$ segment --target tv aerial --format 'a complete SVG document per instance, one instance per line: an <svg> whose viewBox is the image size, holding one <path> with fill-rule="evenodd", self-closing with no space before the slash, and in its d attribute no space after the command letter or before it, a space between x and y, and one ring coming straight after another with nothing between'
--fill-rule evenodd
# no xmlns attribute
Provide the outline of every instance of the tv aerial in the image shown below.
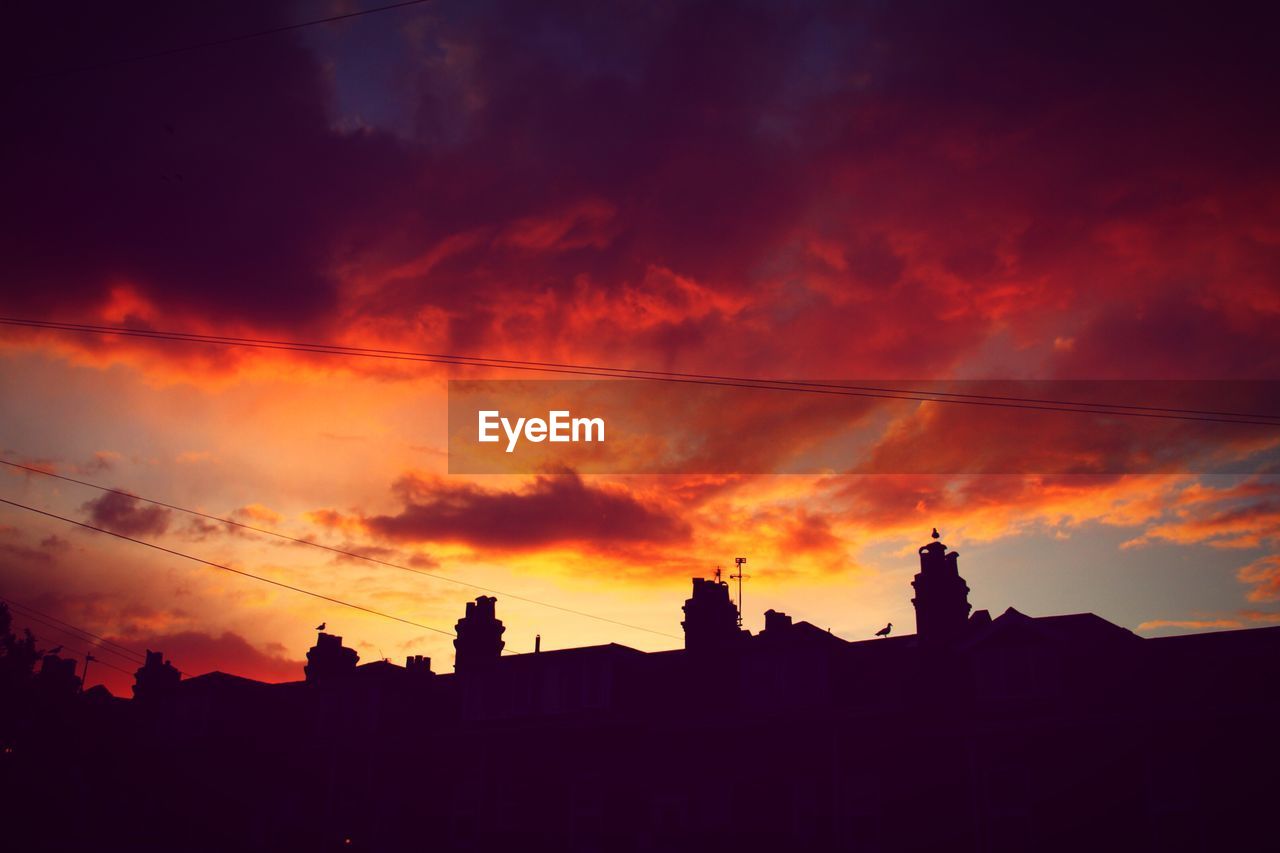
<svg viewBox="0 0 1280 853"><path fill-rule="evenodd" d="M735 557L735 563L736 569L734 574L730 575L730 580L737 580L737 604L738 614L737 623L741 629L743 622L743 581L751 576L744 574L743 567L747 561L747 557Z"/></svg>

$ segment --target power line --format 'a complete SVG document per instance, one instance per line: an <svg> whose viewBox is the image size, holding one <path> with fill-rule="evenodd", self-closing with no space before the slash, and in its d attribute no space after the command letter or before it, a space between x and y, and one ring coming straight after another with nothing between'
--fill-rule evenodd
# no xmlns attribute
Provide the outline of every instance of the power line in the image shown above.
<svg viewBox="0 0 1280 853"><path fill-rule="evenodd" d="M61 632L75 642L88 642L83 638L68 630L26 614L19 613L18 616L27 621L42 624L45 628ZM101 653L107 652L117 654L130 664L141 664L142 662L133 660L119 652L109 648L88 643L94 652Z"/></svg>
<svg viewBox="0 0 1280 853"><path fill-rule="evenodd" d="M281 532L244 523L225 517L215 515L59 474L38 468L0 459L0 464L102 491L144 501L158 506L299 544L313 547L337 554L494 594L507 598L622 627L645 632L672 639L681 639L671 634L524 596L395 563L352 551L289 535Z"/></svg>
<svg viewBox="0 0 1280 853"><path fill-rule="evenodd" d="M16 607L20 610L27 611L67 626L91 637L108 646L112 646L141 660L145 660L146 655L134 648L130 648L115 642L76 625L45 612L39 611L34 607L22 603L11 598L0 597L0 600L10 607Z"/></svg>
<svg viewBox="0 0 1280 853"><path fill-rule="evenodd" d="M33 619L83 642L89 642L95 649L105 652L115 654L134 663L145 664L146 656L137 650L113 641L93 632L9 598L0 597L0 600L16 611L24 619ZM183 670L177 669L181 675L188 675ZM99 641L95 645L92 640Z"/></svg>
<svg viewBox="0 0 1280 853"><path fill-rule="evenodd" d="M25 619L36 619L51 628L84 635L76 638L88 643L95 639L103 651L130 658L139 663L146 661L146 656L141 652L120 644L66 621L26 606L7 598L0 598L7 605Z"/></svg>
<svg viewBox="0 0 1280 853"><path fill-rule="evenodd" d="M94 657L93 661L109 668L113 669L130 676L136 675L131 671L107 661ZM82 657L92 654L92 653L83 649L60 642L63 648L73 652ZM56 638L47 642L59 642ZM33 634L38 640L39 635Z"/></svg>
<svg viewBox="0 0 1280 853"><path fill-rule="evenodd" d="M0 324L66 332L143 338L153 340L415 362L601 378L646 380L719 387L731 387L852 397L945 403L1051 412L1280 427L1280 415L1035 398L926 391L898 388L731 376L486 357L379 349L319 343L212 335L14 318L0 318Z"/></svg>
<svg viewBox="0 0 1280 853"><path fill-rule="evenodd" d="M96 657L92 657L93 662L117 671L129 676L135 676L135 672ZM92 654L83 650L72 647L64 647L78 654L83 658L87 654Z"/></svg>
<svg viewBox="0 0 1280 853"><path fill-rule="evenodd" d="M233 36L165 49L148 53L116 58L93 64L40 73L19 79L38 80L100 70L136 62L145 61L188 52L226 45L297 30L312 26L331 23L387 11L424 4L429 0L404 0L404 1L358 11L330 16Z"/></svg>
<svg viewBox="0 0 1280 853"><path fill-rule="evenodd" d="M359 611L422 629L453 637L457 636L453 632L420 623L371 608L238 569L143 540L0 497L0 502L8 505L137 544L208 566Z"/></svg>

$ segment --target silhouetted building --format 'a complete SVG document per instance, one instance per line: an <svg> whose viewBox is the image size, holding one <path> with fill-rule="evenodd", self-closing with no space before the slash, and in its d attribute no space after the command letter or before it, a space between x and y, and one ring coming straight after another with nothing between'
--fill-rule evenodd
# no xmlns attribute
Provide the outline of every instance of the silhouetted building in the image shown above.
<svg viewBox="0 0 1280 853"><path fill-rule="evenodd" d="M79 691L82 681L76 673L78 664L74 658L64 658L54 654L46 654L41 661L41 667L35 679L42 690L52 694L73 694Z"/></svg>
<svg viewBox="0 0 1280 853"><path fill-rule="evenodd" d="M916 594L912 601L916 611L917 635L923 642L946 642L965 636L971 606L968 601L969 588L958 572L958 552L948 552L945 545L940 542L935 528L933 540L919 549L920 571L911 582Z"/></svg>
<svg viewBox="0 0 1280 853"><path fill-rule="evenodd" d="M144 665L135 672L134 697L145 701L172 694L176 690L181 678L181 673L171 662L164 659L162 652L148 649L146 652Z"/></svg>
<svg viewBox="0 0 1280 853"><path fill-rule="evenodd" d="M495 615L496 598L489 596L480 596L475 601L467 603L465 616L456 623L457 637L454 641L456 655L455 670L459 672L493 664L500 658L505 643L501 638L506 629Z"/></svg>
<svg viewBox="0 0 1280 853"><path fill-rule="evenodd" d="M310 682L323 682L347 676L355 671L359 658L358 652L343 645L342 637L322 632L318 634L316 643L307 653L307 663L304 667L305 679Z"/></svg>
<svg viewBox="0 0 1280 853"><path fill-rule="evenodd" d="M730 599L728 585L718 578L710 580L696 577L692 582L692 595L683 606L685 618L681 624L685 635L685 648L695 653L725 648L738 642L746 634L738 626L738 609Z"/></svg>
<svg viewBox="0 0 1280 853"><path fill-rule="evenodd" d="M792 617L782 612L771 609L765 611L765 627L760 636L784 636L793 625L793 621Z"/></svg>
<svg viewBox="0 0 1280 853"><path fill-rule="evenodd" d="M59 791L58 807L82 813L95 836L78 838L66 822L27 820L23 825L67 834L13 849L89 849L99 836L128 850L622 851L945 851L949 853L1253 850L1274 847L1270 770L1280 759L1272 731L1280 710L1280 627L1146 640L1091 613L1032 618L1012 608L969 614L968 589L944 545L925 545L914 587L920 633L853 640L771 609L759 635L740 630L725 584L698 578L684 607L686 648L648 653L616 644L503 656L502 627L491 596L470 603L458 625L455 672L432 675L428 658L362 664L338 637L322 634L308 656L306 681L327 680L325 690L304 682L268 684L217 672L186 679L152 702L84 702L75 727L41 710L51 735L20 742L7 778L26 778L33 792ZM18 801L21 814L40 814L41 800ZM147 820L135 821L136 803L146 803Z"/></svg>

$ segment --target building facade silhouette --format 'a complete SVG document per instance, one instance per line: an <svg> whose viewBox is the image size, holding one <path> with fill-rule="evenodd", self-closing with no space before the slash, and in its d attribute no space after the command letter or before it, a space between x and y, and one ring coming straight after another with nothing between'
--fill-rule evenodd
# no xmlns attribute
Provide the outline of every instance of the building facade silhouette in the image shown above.
<svg viewBox="0 0 1280 853"><path fill-rule="evenodd" d="M5 781L25 791L23 828L47 849L207 850L929 851L1168 851L1265 849L1276 836L1271 814L1277 751L1271 732L1280 713L1280 628L1145 639L1089 613L1032 618L1010 607L996 617L971 609L956 555L935 539L922 547L913 589L918 633L851 641L772 609L758 635L741 630L725 583L696 578L684 607L685 648L648 653L616 644L506 655L494 597L469 602L457 628L455 673L433 673L429 658L365 663L335 635L320 633L301 681L272 685L218 672L182 679L158 651L137 672L136 700L84 701L21 746L31 757L7 762ZM40 815L80 813L75 825Z"/></svg>

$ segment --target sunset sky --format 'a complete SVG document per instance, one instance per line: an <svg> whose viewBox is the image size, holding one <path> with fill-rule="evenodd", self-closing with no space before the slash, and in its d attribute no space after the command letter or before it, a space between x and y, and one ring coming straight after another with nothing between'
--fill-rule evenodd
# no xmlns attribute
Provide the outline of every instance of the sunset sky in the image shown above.
<svg viewBox="0 0 1280 853"><path fill-rule="evenodd" d="M370 0L301 0L291 3L25 4L8 12L0 53L5 116L0 316L656 370L829 380L1280 380L1280 124L1273 23L1153 4L872 3L435 2L135 61L119 61L381 5ZM647 650L677 647L688 580L747 555L746 627L757 630L770 606L852 639L914 627L909 584L932 527L957 551L974 607L1042 615L1090 611L1143 634L1280 624L1280 429L1136 422L1105 442L1077 416L864 401L854 413L820 397L782 393L757 404L702 411L742 437L715 449L722 473L448 475L447 380L529 378L512 372L85 335L0 325L0 449L4 459L651 630L614 625L498 595L509 651L616 642ZM369 661L421 653L452 669L450 637L348 609L0 504L0 595L135 649L161 649L188 675L217 669L267 680L293 680L321 621ZM1 497L448 631L476 589L230 528L14 468L0 472ZM962 474L858 473L862 458L823 473L783 474L803 425L830 437L874 429L866 455L981 459ZM1232 474L1130 474L1154 445L1234 464ZM1072 472L1009 473L1009 454L1051 447ZM130 677L100 666L89 678L127 696ZM32 623L43 644L87 646ZM705 423L672 425L695 438ZM1280 413L1274 396L1253 410Z"/></svg>

